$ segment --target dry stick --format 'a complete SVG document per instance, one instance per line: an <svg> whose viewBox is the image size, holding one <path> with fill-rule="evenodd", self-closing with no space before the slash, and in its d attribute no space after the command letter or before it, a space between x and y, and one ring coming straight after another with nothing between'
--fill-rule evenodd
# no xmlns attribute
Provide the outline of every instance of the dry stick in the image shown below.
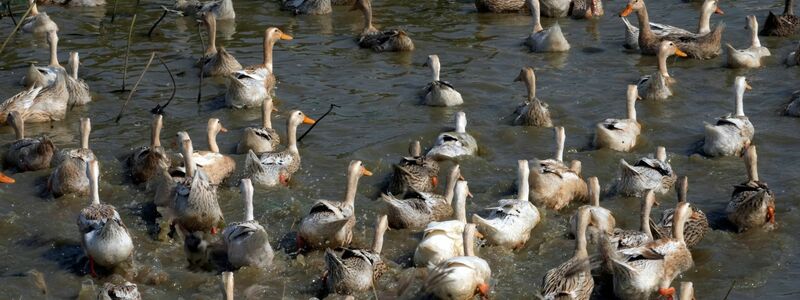
<svg viewBox="0 0 800 300"><path fill-rule="evenodd" d="M148 62L142 72L142 73L138 79L130 92L119 113L114 122L119 123L124 111L137 88L146 73L154 58L156 54L155 52L152 52Z"/></svg>
<svg viewBox="0 0 800 300"><path fill-rule="evenodd" d="M159 55L158 58L161 63L164 67L168 73L171 79L173 87L172 93L170 97L166 103L162 106L158 103L157 106L151 110L151 113L156 114L163 114L164 110L171 102L174 98L176 94L177 89L175 79L173 75L167 65Z"/></svg>
<svg viewBox="0 0 800 300"><path fill-rule="evenodd" d="M330 104L330 106L329 110L322 115L322 116L317 119L315 123L311 125L309 129L304 132L297 140L297 142L300 142L314 127L318 125L321 120L325 118L328 114L332 112L333 108L336 107L340 108L342 107L335 104Z"/></svg>
<svg viewBox="0 0 800 300"><path fill-rule="evenodd" d="M1 55L3 51L13 35L18 31L20 26L21 26L22 22L21 22L17 24L16 25L14 29L11 33L6 39L0 47L0 53ZM26 12L23 15L21 20L23 20L28 16L31 11L33 7L34 6L30 6Z"/></svg>
<svg viewBox="0 0 800 300"><path fill-rule="evenodd" d="M201 101L202 95L202 85L204 77L203 66L202 64L200 67L200 72L198 88L197 101L198 105ZM198 23L197 31L201 42L201 51L206 48L205 47L205 41L204 41L201 29L201 23Z"/></svg>
<svg viewBox="0 0 800 300"><path fill-rule="evenodd" d="M6 3L6 7L8 11L9 16L10 16L15 26L17 25L17 22L14 16L13 11L11 8L11 4L10 1L7 1Z"/></svg>
<svg viewBox="0 0 800 300"><path fill-rule="evenodd" d="M734 288L736 282L737 281L733 280L731 285L724 298L723 299L723 300L727 300L729 296Z"/></svg>
<svg viewBox="0 0 800 300"><path fill-rule="evenodd" d="M124 60L124 62L122 84L121 92L124 92L126 87L126 82L128 65L128 61L131 43L132 38L132 34L134 26L137 16L138 15L134 14L131 23L129 30L125 55Z"/></svg>
<svg viewBox="0 0 800 300"><path fill-rule="evenodd" d="M165 9L162 14L152 26L148 32L148 37L151 37L153 32L161 21L164 19L168 12L166 9Z"/></svg>

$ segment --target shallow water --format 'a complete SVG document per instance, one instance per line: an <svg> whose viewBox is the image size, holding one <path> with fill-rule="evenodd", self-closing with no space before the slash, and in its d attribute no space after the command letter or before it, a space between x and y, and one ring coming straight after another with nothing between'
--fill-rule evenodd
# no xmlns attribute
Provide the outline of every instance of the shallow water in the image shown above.
<svg viewBox="0 0 800 300"><path fill-rule="evenodd" d="M286 112L299 108L316 119L333 103L341 106L300 143L303 165L289 189L256 189L255 218L267 227L275 248L283 235L294 230L314 198L341 199L348 160L361 159L376 176L361 179L356 207L358 219L354 245L369 245L375 217L382 207L374 199L386 175L412 139L420 139L424 147L430 146L439 132L452 126L452 115L459 110L467 111L468 129L480 143L481 156L460 163L475 198L467 201L470 214L512 193L517 159L553 156L553 129L513 127L509 116L526 95L523 84L512 82L522 66L535 66L538 82L538 97L550 104L555 124L566 127L567 160L581 159L585 176L597 176L606 188L616 176L620 157L630 161L653 152L657 145L666 146L674 170L690 177L689 200L708 213L715 228L693 252L695 267L675 281L692 280L699 299L722 299L735 280L730 299L794 298L800 266L792 233L800 228L796 213L800 189L792 182L800 173L790 165L798 160L796 129L800 121L777 114L796 86L799 69L782 67L782 58L796 46L791 38L761 38L774 56L764 59L767 67L743 72L722 68L723 57L708 61L669 59L670 70L677 82L674 97L663 103L640 102L637 106L644 129L638 146L629 154L589 150L594 124L604 118L625 116L625 85L655 70L655 59L623 51L623 24L615 15L623 6L621 1L605 2L606 16L596 21L558 20L573 47L569 54L531 54L520 44L531 28L530 16L477 14L471 1L416 1L389 0L373 3L378 27L401 26L413 36L417 50L406 54L379 54L357 48L352 39L362 24L360 14L338 6L330 16L295 16L278 10L277 1L236 1L237 24L221 24L220 42L244 65L260 63L261 37L266 26L277 26L296 39L275 45L275 71L278 77L276 126L283 136ZM120 87L127 32L133 13L137 15L127 88L136 81L151 51L157 51L176 75L177 96L165 113L164 144L171 145L175 132L188 129L198 150L206 147L205 129L207 117L218 117L231 132L218 137L222 151L233 152L241 128L259 123L260 111L223 109L218 97L224 93L222 82L205 81L201 105L196 103L198 83L194 62L202 53L194 19L167 17L151 39L144 35L169 1L143 1L138 10L121 0L115 22L109 23L112 5L105 8L77 8L43 7L60 26L60 59L65 63L68 51L80 51L82 60L81 75L92 87L94 103L74 109L63 122L26 126L29 135L48 134L60 148L77 147L79 117L92 116L91 148L101 160L101 199L118 207L136 242L135 264L139 274L156 273L168 279L160 284L137 282L145 298L219 298L219 277L214 272L188 271L181 242L158 243L148 231L154 228L139 212L152 197L126 180L119 159L127 150L148 143L151 107L168 99L172 90L169 76L155 60L118 125L113 121L128 93L112 93ZM0 255L7 257L0 265L0 298L40 298L31 279L18 275L32 269L43 271L52 298L75 298L86 279L75 221L78 211L89 202L84 197L40 198L46 171L16 174L17 183L0 188ZM754 88L745 94L745 111L757 129L761 176L777 194L777 231L734 234L721 222L733 185L746 180L744 165L739 158L705 159L688 156L692 144L701 139L703 122L733 111L732 81L736 75L746 75ZM488 260L493 270L493 298L533 298L546 271L572 256L573 241L566 238L567 220L573 208L559 214L548 210L523 250L512 252L482 247L478 254ZM265 297L308 298L317 294L324 267L321 251L295 260L277 250L274 270L243 270L236 274L237 296L254 284L265 286ZM47 62L48 54L44 39L19 34L12 39L0 62L2 99L22 89L16 84L29 61ZM415 271L402 268L420 237L409 231L388 231L383 259L396 262L375 288L380 298L392 298ZM442 58L442 79L450 81L464 95L465 105L457 108L430 108L417 105L416 92L429 80L429 70L422 65L429 53ZM724 16L714 16L711 23L726 22L724 40L738 47L749 44L744 15L756 14L761 25L768 9L781 10L783 1L723 1ZM650 1L651 20L694 29L700 4L676 1ZM614 212L620 226L637 229L639 199L608 197L601 201ZM228 222L244 216L235 182L220 188L220 202ZM4 144L14 140L11 128L0 127L0 140ZM3 37L13 28L10 19L0 20ZM673 194L662 197L662 208L674 205ZM234 155L241 169L244 157Z"/></svg>

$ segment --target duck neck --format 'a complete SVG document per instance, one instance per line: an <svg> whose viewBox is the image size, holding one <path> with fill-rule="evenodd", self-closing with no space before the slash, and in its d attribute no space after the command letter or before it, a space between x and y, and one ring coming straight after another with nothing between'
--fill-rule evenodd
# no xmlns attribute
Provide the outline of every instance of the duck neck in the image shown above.
<svg viewBox="0 0 800 300"><path fill-rule="evenodd" d="M529 201L529 170L527 166L527 160L525 166L520 166L518 173L518 193L517 200L522 201Z"/></svg>
<svg viewBox="0 0 800 300"><path fill-rule="evenodd" d="M652 36L653 34L649 24L649 17L645 3L641 3L642 7L636 11L640 30L639 34L639 38Z"/></svg>
<svg viewBox="0 0 800 300"><path fill-rule="evenodd" d="M637 114L635 106L636 100L637 100L635 96L631 97L630 95L627 100L627 118L630 120L636 121L637 119Z"/></svg>
<svg viewBox="0 0 800 300"><path fill-rule="evenodd" d="M663 51L659 51L658 54L658 70L661 75L666 78L669 78L670 76L668 72L667 65L667 59L669 55Z"/></svg>
<svg viewBox="0 0 800 300"><path fill-rule="evenodd" d="M253 221L254 219L253 200L253 191L252 187L244 187L243 189L243 193L245 208L245 221Z"/></svg>
<svg viewBox="0 0 800 300"><path fill-rule="evenodd" d="M711 16L714 12L713 10L709 11L704 9L701 13L698 25L698 34L706 34L710 32L710 20Z"/></svg>
<svg viewBox="0 0 800 300"><path fill-rule="evenodd" d="M587 228L587 224L579 224L578 228L578 232L576 234L576 243L574 257L579 258L584 258L588 257L587 244L586 234ZM587 222L589 221L581 221L581 223Z"/></svg>
<svg viewBox="0 0 800 300"><path fill-rule="evenodd" d="M372 247L372 251L375 253L381 253L384 241L384 237L385 233L388 228L388 219L386 215L381 215L377 221Z"/></svg>
<svg viewBox="0 0 800 300"><path fill-rule="evenodd" d="M364 20L364 32L373 31L375 30L372 23L373 19L372 14L371 3L367 3L367 4L363 6L361 10L363 14Z"/></svg>
<svg viewBox="0 0 800 300"><path fill-rule="evenodd" d="M59 40L57 33L54 31L47 33L51 36L48 40L50 48L50 66L59 66L59 64L57 54L58 39Z"/></svg>
<svg viewBox="0 0 800 300"><path fill-rule="evenodd" d="M162 126L161 115L156 115L153 125L151 129L151 148L154 148L161 147L160 138L160 133Z"/></svg>
<svg viewBox="0 0 800 300"><path fill-rule="evenodd" d="M289 117L289 121L287 123L287 150L293 153L299 153L297 146L297 130L298 124L293 123Z"/></svg>
<svg viewBox="0 0 800 300"><path fill-rule="evenodd" d="M674 216L673 219L673 237L679 241L685 241L684 230L686 219L686 215L680 211L676 211Z"/></svg>
<svg viewBox="0 0 800 300"><path fill-rule="evenodd" d="M219 153L219 148L216 140L217 136L217 130L214 129L216 128L209 128L208 132L207 133L207 137L209 146L209 150L214 153Z"/></svg>
<svg viewBox="0 0 800 300"><path fill-rule="evenodd" d="M525 82L528 93L528 101L532 101L536 99L536 85L535 76L529 73L526 77L526 78Z"/></svg>
<svg viewBox="0 0 800 300"><path fill-rule="evenodd" d="M750 31L751 43L751 47L755 48L759 48L762 47L760 40L758 36L758 26L757 22L750 22ZM748 21L750 21L749 19L748 17Z"/></svg>
<svg viewBox="0 0 800 300"><path fill-rule="evenodd" d="M345 197L344 201L346 205L351 206L349 207L354 207L354 205L357 189L358 182L360 175L360 170L351 170L347 175L347 185Z"/></svg>
<svg viewBox="0 0 800 300"><path fill-rule="evenodd" d="M73 54L71 54L69 62L70 74L73 79L78 79L79 59L77 52L73 52Z"/></svg>
<svg viewBox="0 0 800 300"><path fill-rule="evenodd" d="M17 140L21 140L25 138L24 135L25 132L24 121L20 120L16 117L14 117L12 124L13 129Z"/></svg>
<svg viewBox="0 0 800 300"><path fill-rule="evenodd" d="M748 177L750 181L754 182L758 182L759 180L758 170L757 165L757 155L755 152L747 151L749 152L745 154L746 168L748 173Z"/></svg>
<svg viewBox="0 0 800 300"><path fill-rule="evenodd" d="M90 182L91 196L92 204L100 204L99 189L99 176L98 171L95 166L96 166L96 162L89 162L90 176Z"/></svg>
<svg viewBox="0 0 800 300"><path fill-rule="evenodd" d="M543 30L543 28L541 24L540 9L540 5L539 0L527 0L528 6L530 8L532 17L533 18L534 26L533 32L535 33L539 32Z"/></svg>
<svg viewBox="0 0 800 300"><path fill-rule="evenodd" d="M82 120L81 125L80 136L81 134L81 149L89 149L89 139L91 128L90 122L87 118L86 120Z"/></svg>
<svg viewBox="0 0 800 300"><path fill-rule="evenodd" d="M793 8L793 4L794 0L786 0L785 3L784 11L783 15L794 15Z"/></svg>
<svg viewBox="0 0 800 300"><path fill-rule="evenodd" d="M195 174L195 166L192 155L193 153L193 148L190 141L183 141L183 151L185 170L186 177L193 177Z"/></svg>
<svg viewBox="0 0 800 300"><path fill-rule="evenodd" d="M263 64L269 71L271 74L273 71L273 48L274 42L270 38L269 34L265 33L263 44Z"/></svg>
<svg viewBox="0 0 800 300"><path fill-rule="evenodd" d="M271 119L271 115L273 107L272 100L268 97L266 97L262 106L262 127L271 129L272 127Z"/></svg>
<svg viewBox="0 0 800 300"><path fill-rule="evenodd" d="M559 127L555 129L556 131L556 148L555 157L557 161L562 162L563 162L564 145L565 139L563 129L563 127Z"/></svg>
<svg viewBox="0 0 800 300"><path fill-rule="evenodd" d="M445 193L445 199L448 205L452 205L452 203L454 196L455 192L454 192L456 184L458 180L458 171L454 169L451 173L447 180L447 183Z"/></svg>
<svg viewBox="0 0 800 300"><path fill-rule="evenodd" d="M453 209L454 209L454 219L462 222L465 223L467 222L466 213L466 195L456 195L455 197L455 201Z"/></svg>
<svg viewBox="0 0 800 300"><path fill-rule="evenodd" d="M31 16L35 16L39 15L38 7L35 1L31 1L31 10L30 14Z"/></svg>
<svg viewBox="0 0 800 300"><path fill-rule="evenodd" d="M649 237L652 240L653 237L652 234L649 222L650 222L650 214L652 207L653 202L646 198L642 204L640 219L640 231L644 232L648 238Z"/></svg>
<svg viewBox="0 0 800 300"><path fill-rule="evenodd" d="M475 256L474 251L474 240L476 228L474 224L467 224L464 229L462 238L464 251L464 256Z"/></svg>
<svg viewBox="0 0 800 300"><path fill-rule="evenodd" d="M440 64L438 60L433 60L430 67L431 67L432 75L432 81L436 82L440 80Z"/></svg>
<svg viewBox="0 0 800 300"><path fill-rule="evenodd" d="M737 87L735 99L735 116L738 117L745 117L745 115L743 107L743 98L744 90L745 90L742 86L741 88Z"/></svg>
<svg viewBox="0 0 800 300"><path fill-rule="evenodd" d="M216 20L214 16L213 15L213 13L209 12L212 16L208 19L208 28L209 42L207 46L206 53L204 54L208 55L212 55L217 53L216 42Z"/></svg>

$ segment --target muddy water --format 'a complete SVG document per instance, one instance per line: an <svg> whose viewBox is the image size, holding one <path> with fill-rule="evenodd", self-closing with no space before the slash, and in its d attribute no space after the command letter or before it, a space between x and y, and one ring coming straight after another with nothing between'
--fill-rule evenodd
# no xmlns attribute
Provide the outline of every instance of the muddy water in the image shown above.
<svg viewBox="0 0 800 300"><path fill-rule="evenodd" d="M793 298L797 291L795 278L800 274L796 239L790 234L800 229L796 213L799 189L792 183L800 174L793 162L798 162L796 129L800 121L777 115L800 78L797 68L784 68L779 61L795 46L792 39L762 38L773 53L762 69L738 72L721 67L723 60L698 61L669 59L670 71L678 82L673 99L663 103L638 103L639 117L645 127L638 147L630 154L589 150L594 123L608 117L625 116L625 85L655 70L655 59L623 51L623 24L614 14L624 6L620 1L606 2L606 16L596 21L558 20L573 47L567 55L530 54L520 43L532 28L529 16L477 14L470 1L375 1L375 19L382 28L401 26L414 38L418 50L407 54L378 54L356 48L352 38L361 26L360 14L335 6L332 16L296 17L278 10L277 1L236 1L237 23L220 23L220 42L244 65L260 63L261 35L266 26L277 26L296 38L276 45L274 66L278 78L276 127L283 133L286 111L300 109L317 118L333 103L341 106L299 144L304 163L290 188L256 189L255 218L267 227L275 248L283 235L293 231L315 198L341 199L348 160L361 159L377 176L361 179L356 205L358 219L354 245L369 245L375 216L383 207L373 200L392 165L406 151L409 140L420 139L427 148L439 132L451 126L453 113L467 111L469 131L480 141L481 157L462 161L462 170L475 197L467 203L470 214L513 192L516 159L552 156L553 130L509 126L511 112L524 98L524 85L512 82L523 65L536 67L539 98L550 104L555 124L566 126L567 159L581 159L585 176L597 176L606 188L617 175L619 158L633 160L665 145L675 171L690 178L689 199L708 214L715 228L693 252L696 267L677 280L693 280L699 299L721 299L735 280L731 299ZM219 277L213 272L188 270L180 242L156 242L152 236L153 223L142 213L151 196L125 179L119 158L127 150L147 143L151 108L169 98L172 88L169 77L159 64L152 65L118 125L113 121L128 93L112 92L120 88L127 29L133 13L138 14L131 51L128 88L136 81L151 51L157 51L175 74L178 95L166 111L164 135L168 146L177 131L189 130L198 150L206 147L205 129L207 117L218 117L231 132L218 137L223 151L232 152L243 127L259 123L260 111L223 109L219 96L225 92L221 81L207 80L203 87L201 104L197 104L197 70L191 66L202 53L195 22L189 18L167 18L151 39L144 35L168 1L143 1L138 10L121 0L115 22L109 23L112 6L92 9L43 7L60 26L60 59L65 63L68 51L80 51L83 62L80 74L92 87L94 103L74 109L63 122L26 126L30 135L48 134L62 148L78 146L78 118L89 115L93 122L91 147L101 160L101 199L118 207L136 242L135 264L141 291L146 298L219 298ZM55 200L39 197L48 171L15 174L18 183L0 187L0 275L0 298L39 298L39 292L25 272L32 269L43 272L52 298L75 298L86 276L74 219L88 200L79 196ZM777 231L734 234L722 222L732 186L745 180L744 164L737 158L707 159L688 157L692 144L701 138L703 122L733 111L732 83L735 76L746 75L754 88L745 94L745 110L757 129L761 176L777 194ZM547 212L524 249L514 252L482 247L478 254L488 260L493 270L493 298L533 298L545 272L570 257L574 243L565 236L569 209L564 213ZM237 295L243 296L249 286L260 285L248 292L266 297L309 298L317 293L324 267L320 252L294 259L280 252L271 271L243 270L236 274ZM393 266L375 288L380 298L391 298L417 274L404 267L420 236L408 231L389 231L383 257ZM21 89L17 83L28 61L47 62L48 53L44 38L16 35L2 57L0 83L3 99ZM430 108L417 105L416 93L430 77L423 63L429 53L442 58L442 76L463 93L465 104L458 108ZM757 14L760 24L769 9L778 10L779 1L723 1L724 16L713 16L713 24L723 19L727 26L723 39L739 47L748 44L744 15ZM695 29L699 5L677 1L650 1L651 20ZM637 228L639 199L606 197L602 203L614 211L620 227ZM235 182L220 188L220 203L229 222L244 216ZM13 141L13 132L6 126L0 129L2 144ZM3 38L13 28L10 19L1 19ZM674 205L674 195L661 198L662 207ZM234 156L241 167L244 157Z"/></svg>

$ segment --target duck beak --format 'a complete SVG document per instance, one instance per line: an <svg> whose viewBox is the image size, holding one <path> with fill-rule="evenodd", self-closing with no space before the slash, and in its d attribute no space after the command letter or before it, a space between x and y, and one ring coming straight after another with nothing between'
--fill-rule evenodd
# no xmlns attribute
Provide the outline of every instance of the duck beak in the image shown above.
<svg viewBox="0 0 800 300"><path fill-rule="evenodd" d="M436 188L438 185L438 178L434 176L432 176L431 179L431 183L434 188Z"/></svg>
<svg viewBox="0 0 800 300"><path fill-rule="evenodd" d="M1 172L0 173L0 183L9 184L15 183L15 180L12 178L7 176Z"/></svg>
<svg viewBox="0 0 800 300"><path fill-rule="evenodd" d="M472 198L474 197L472 193L469 191L467 191L467 196L468 198Z"/></svg>
<svg viewBox="0 0 800 300"><path fill-rule="evenodd" d="M476 287L477 293L481 295L481 298L486 299L488 299L489 293L489 285L485 283L481 283Z"/></svg>
<svg viewBox="0 0 800 300"><path fill-rule="evenodd" d="M316 123L316 121L315 120L310 118L306 116L305 116L303 121L303 125L304 124L312 125Z"/></svg>
<svg viewBox="0 0 800 300"><path fill-rule="evenodd" d="M284 33L280 33L279 39L280 38L282 40L293 40L293 37L289 35Z"/></svg>
<svg viewBox="0 0 800 300"><path fill-rule="evenodd" d="M227 133L228 131L228 129L227 129L223 126L220 124L220 132L223 133Z"/></svg>
<svg viewBox="0 0 800 300"><path fill-rule="evenodd" d="M688 55L684 52L681 50L677 48L676 47L675 54L676 56L683 57L687 57Z"/></svg>
<svg viewBox="0 0 800 300"><path fill-rule="evenodd" d="M752 86L749 85L749 83L745 82L745 89L748 90L752 90Z"/></svg>
<svg viewBox="0 0 800 300"><path fill-rule="evenodd" d="M279 112L279 110L277 108L273 107L272 110L272 112Z"/></svg>
<svg viewBox="0 0 800 300"><path fill-rule="evenodd" d="M623 11L619 14L621 18L622 17L626 17L632 13L633 11L633 7L629 4L628 4Z"/></svg>
<svg viewBox="0 0 800 300"><path fill-rule="evenodd" d="M767 221L772 224L776 223L775 222L775 211L774 207L768 207L767 212Z"/></svg>
<svg viewBox="0 0 800 300"><path fill-rule="evenodd" d="M674 287L670 287L668 288L660 288L658 292L659 292L660 295L665 297L667 299L672 299L675 292L675 288Z"/></svg>
<svg viewBox="0 0 800 300"><path fill-rule="evenodd" d="M461 175L459 175L458 178L458 180L465 181L465 178Z"/></svg>
<svg viewBox="0 0 800 300"><path fill-rule="evenodd" d="M725 14L724 11L723 11L718 7L717 7L714 12L716 14L723 15Z"/></svg>
<svg viewBox="0 0 800 300"><path fill-rule="evenodd" d="M364 167L362 165L361 170L361 174L364 176L372 176L373 174L373 173Z"/></svg>

